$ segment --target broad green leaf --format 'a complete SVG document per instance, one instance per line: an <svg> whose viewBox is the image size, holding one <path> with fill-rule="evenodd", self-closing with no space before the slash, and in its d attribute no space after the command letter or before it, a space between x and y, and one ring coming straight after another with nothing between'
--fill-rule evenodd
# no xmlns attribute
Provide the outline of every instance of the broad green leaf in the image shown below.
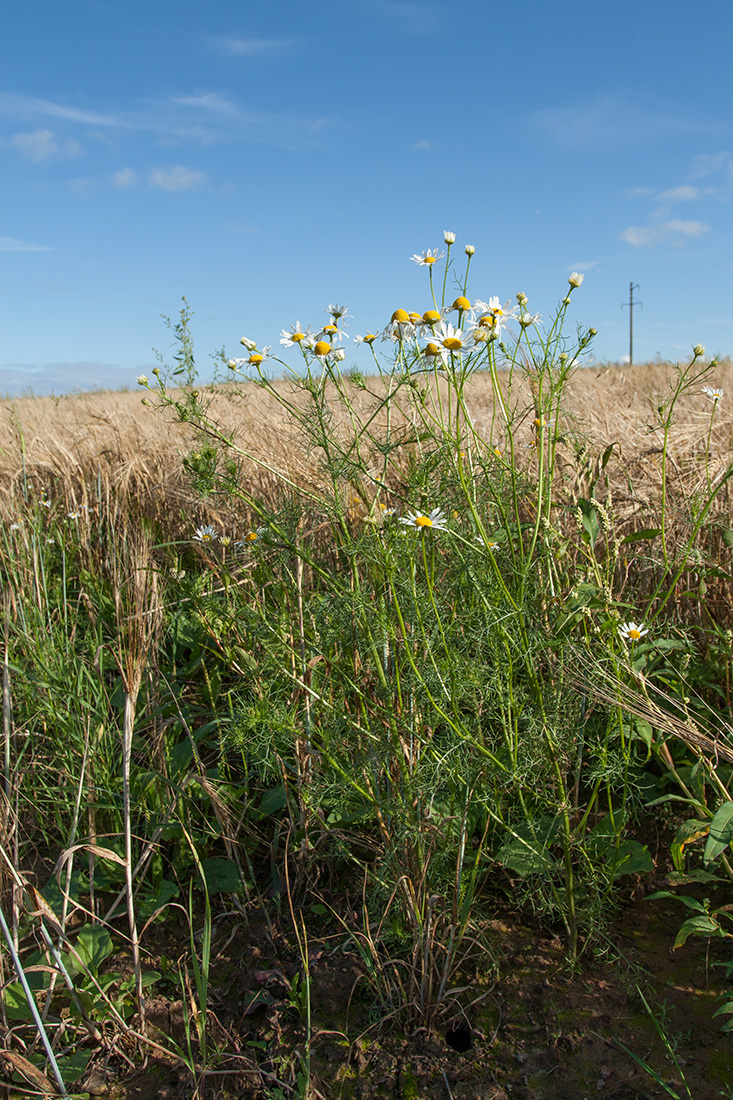
<svg viewBox="0 0 733 1100"><path fill-rule="evenodd" d="M675 949L683 945L690 935L699 935L704 937L719 936L725 936L718 924L708 914L700 914L685 921L682 925L675 940L674 947Z"/></svg>
<svg viewBox="0 0 733 1100"><path fill-rule="evenodd" d="M99 924L85 925L79 930L75 946L78 955L86 967L91 973L96 974L100 965L114 950L113 942L109 931L103 926ZM72 966L76 962L78 971L78 961L72 956Z"/></svg>
<svg viewBox="0 0 733 1100"><path fill-rule="evenodd" d="M577 503L581 514L581 520L584 531L584 539L590 546L592 550L594 548L600 529L600 523L596 509L591 502L580 498Z"/></svg>
<svg viewBox="0 0 733 1100"><path fill-rule="evenodd" d="M719 808L709 826L709 834L704 853L704 863L707 865L714 860L726 849L733 839L733 801L727 801Z"/></svg>
<svg viewBox="0 0 733 1100"><path fill-rule="evenodd" d="M661 533L661 529L653 528L649 528L634 532L624 537L621 541L622 545L638 541L651 540L655 538Z"/></svg>
<svg viewBox="0 0 733 1100"><path fill-rule="evenodd" d="M654 862L646 846L634 840L627 840L620 846L614 874L614 879L626 874L645 874L654 870Z"/></svg>
<svg viewBox="0 0 733 1100"><path fill-rule="evenodd" d="M217 893L231 894L243 892L243 887L238 867L234 861L217 857L211 857L201 861L208 891L210 894Z"/></svg>
<svg viewBox="0 0 733 1100"><path fill-rule="evenodd" d="M678 829L671 847L671 853L675 869L680 872L685 872L684 847L708 835L710 822L691 819L684 822Z"/></svg>

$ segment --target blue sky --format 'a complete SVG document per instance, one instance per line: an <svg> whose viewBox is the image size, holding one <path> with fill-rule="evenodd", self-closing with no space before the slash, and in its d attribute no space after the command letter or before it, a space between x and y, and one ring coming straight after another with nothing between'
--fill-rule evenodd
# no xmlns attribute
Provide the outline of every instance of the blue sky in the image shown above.
<svg viewBox="0 0 733 1100"><path fill-rule="evenodd" d="M585 284L573 295L573 319L596 328L595 356L616 361L628 352L628 311L621 309L633 280L644 307L635 312L634 360L684 358L692 344L703 343L711 354L733 353L733 311L731 307L733 148L730 53L733 13L729 0L703 0L694 14L682 0L615 1L381 0L280 0L274 3L137 0L7 0L0 18L0 287L1 301L0 392L65 392L81 387L128 385L155 364L154 347L166 355L171 341L160 314L176 317L184 295L192 308L197 361L206 375L218 348L237 356L240 335L277 346L280 330L294 323L321 325L328 302L346 303L352 312L351 335L382 327L396 307L428 309L427 272L410 262L411 254L442 245L444 229L476 247L470 289L476 297L528 295L530 308L547 316L564 293L571 270L585 271Z"/></svg>

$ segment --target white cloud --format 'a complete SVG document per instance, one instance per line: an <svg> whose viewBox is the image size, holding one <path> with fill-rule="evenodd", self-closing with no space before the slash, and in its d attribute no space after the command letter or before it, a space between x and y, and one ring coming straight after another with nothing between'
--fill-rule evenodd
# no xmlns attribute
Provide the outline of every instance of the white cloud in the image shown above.
<svg viewBox="0 0 733 1100"><path fill-rule="evenodd" d="M264 58L279 57L292 53L297 44L296 40L288 39L272 39L225 37L219 37L211 40L215 48L230 56L241 57L257 57Z"/></svg>
<svg viewBox="0 0 733 1100"><path fill-rule="evenodd" d="M412 145L412 149L419 151L429 151L434 148L434 144L426 139L420 139Z"/></svg>
<svg viewBox="0 0 733 1100"><path fill-rule="evenodd" d="M671 203L683 201L692 201L697 199L701 196L701 192L699 188L691 185L678 186L678 187L666 190L660 193L658 200Z"/></svg>
<svg viewBox="0 0 733 1100"><path fill-rule="evenodd" d="M626 229L620 234L620 238L634 247L651 247L661 244L682 245L691 239L702 237L709 232L710 228L709 224L700 221L673 219L654 226L647 227L631 226Z"/></svg>
<svg viewBox="0 0 733 1100"><path fill-rule="evenodd" d="M128 167L119 170L110 176L110 181L115 188L123 190L132 188L138 185L139 179L137 172L133 169Z"/></svg>
<svg viewBox="0 0 733 1100"><path fill-rule="evenodd" d="M198 95L182 96L173 97L171 102L177 105L188 107L194 107L198 109L211 110L227 113L236 113L236 108L229 99L214 93L203 93Z"/></svg>
<svg viewBox="0 0 733 1100"><path fill-rule="evenodd" d="M568 266L567 270L571 272L576 271L588 271L598 265L599 261L595 260L594 261L582 262L577 262Z"/></svg>
<svg viewBox="0 0 733 1100"><path fill-rule="evenodd" d="M169 192L177 192L195 189L201 186L206 178L203 172L178 165L165 168L156 168L151 170L148 175L148 183L150 187Z"/></svg>
<svg viewBox="0 0 733 1100"><path fill-rule="evenodd" d="M5 140L4 145L17 151L23 156L35 163L41 163L57 159L72 159L82 154L82 147L76 139L70 138L59 138L51 129L39 129L32 131L18 133Z"/></svg>
<svg viewBox="0 0 733 1100"><path fill-rule="evenodd" d="M31 118L39 116L54 117L68 121L99 126L120 126L126 124L114 116L69 107L49 101L33 97L0 92L0 114L15 118Z"/></svg>
<svg viewBox="0 0 733 1100"><path fill-rule="evenodd" d="M566 147L624 145L645 142L664 136L698 131L695 124L679 116L663 114L651 109L645 109L636 103L619 96L607 96L582 107L551 107L536 111L529 116L529 123L542 131L553 144Z"/></svg>
<svg viewBox="0 0 733 1100"><path fill-rule="evenodd" d="M16 251L17 252L43 252L55 250L50 246L40 245L13 238L2 236L0 239L0 252Z"/></svg>

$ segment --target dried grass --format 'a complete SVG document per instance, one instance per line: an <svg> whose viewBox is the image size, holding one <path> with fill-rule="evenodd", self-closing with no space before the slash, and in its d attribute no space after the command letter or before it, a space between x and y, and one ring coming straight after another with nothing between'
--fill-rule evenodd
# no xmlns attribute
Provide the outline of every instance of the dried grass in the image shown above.
<svg viewBox="0 0 733 1100"><path fill-rule="evenodd" d="M130 507L175 528L183 522L189 530L194 517L216 518L216 506L203 508L191 490L181 462L193 445L190 427L174 422L171 414L143 407L140 391L21 399L0 402L0 514L9 520L19 514L26 490L32 498L43 489L73 510L101 496L118 509ZM568 503L585 494L597 473L599 456L613 443L616 451L595 494L612 505L618 533L656 524L660 505L662 432L653 426L658 402L669 390L674 371L669 366L653 364L630 368L604 366L578 371L570 382L566 434L560 448L564 482L559 503ZM278 478L257 463L271 463L300 486L317 488L318 476L313 457L272 396L253 383L244 385L238 398L227 385L213 389L211 409L220 425L252 459L243 470L250 490L272 504L279 493ZM706 490L708 476L715 485L733 459L733 414L724 394L715 415L707 474L704 461L711 402L701 393L683 398L668 444L669 517L682 523L691 503ZM488 377L477 374L469 387L469 404L479 431L489 437L497 415ZM531 462L532 403L528 384L515 386L514 400L523 416L516 432L517 450ZM717 368L712 382L733 395L733 364L726 361ZM727 486L716 503L715 514L727 516L730 502ZM304 396L282 381L279 388L302 407ZM353 388L354 405L366 407L370 399ZM334 431L344 422L335 408Z"/></svg>

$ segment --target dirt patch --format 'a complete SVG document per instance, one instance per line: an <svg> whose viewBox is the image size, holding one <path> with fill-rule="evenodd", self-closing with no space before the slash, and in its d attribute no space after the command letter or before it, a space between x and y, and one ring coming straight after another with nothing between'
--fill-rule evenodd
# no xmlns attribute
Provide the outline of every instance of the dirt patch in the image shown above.
<svg viewBox="0 0 733 1100"><path fill-rule="evenodd" d="M309 1045L304 974L289 919L261 921L244 928L241 916L222 913L215 919L208 1022L210 1072L198 1084L200 1097L263 1100L300 1095L298 1078L310 1047L311 1081L322 1097L349 1100L573 1100L600 1096L612 1100L640 1100L671 1095L626 1050L643 1060L678 1097L711 1100L731 1095L725 1084L733 1079L733 1045L713 1013L725 982L716 963L727 959L726 943L689 940L679 951L672 948L682 915L674 902L633 900L619 910L602 955L586 956L573 973L569 968L560 931L534 924L507 910L483 928L489 953L468 957L442 1012L430 1027L407 1030L399 1012L387 1019L360 957L328 915L316 917L309 911L311 1037ZM113 1100L191 1100L197 1085L182 1064L153 1050L143 1067L130 1050L125 1057L96 1054L78 1089ZM177 990L161 987L147 1005L152 1037L186 1048L186 1025L195 1034L193 1010ZM154 953L156 937L171 958L171 924L152 930L146 946ZM652 1009L667 1040L662 1042L639 991ZM686 1086L669 1052L673 1051Z"/></svg>

